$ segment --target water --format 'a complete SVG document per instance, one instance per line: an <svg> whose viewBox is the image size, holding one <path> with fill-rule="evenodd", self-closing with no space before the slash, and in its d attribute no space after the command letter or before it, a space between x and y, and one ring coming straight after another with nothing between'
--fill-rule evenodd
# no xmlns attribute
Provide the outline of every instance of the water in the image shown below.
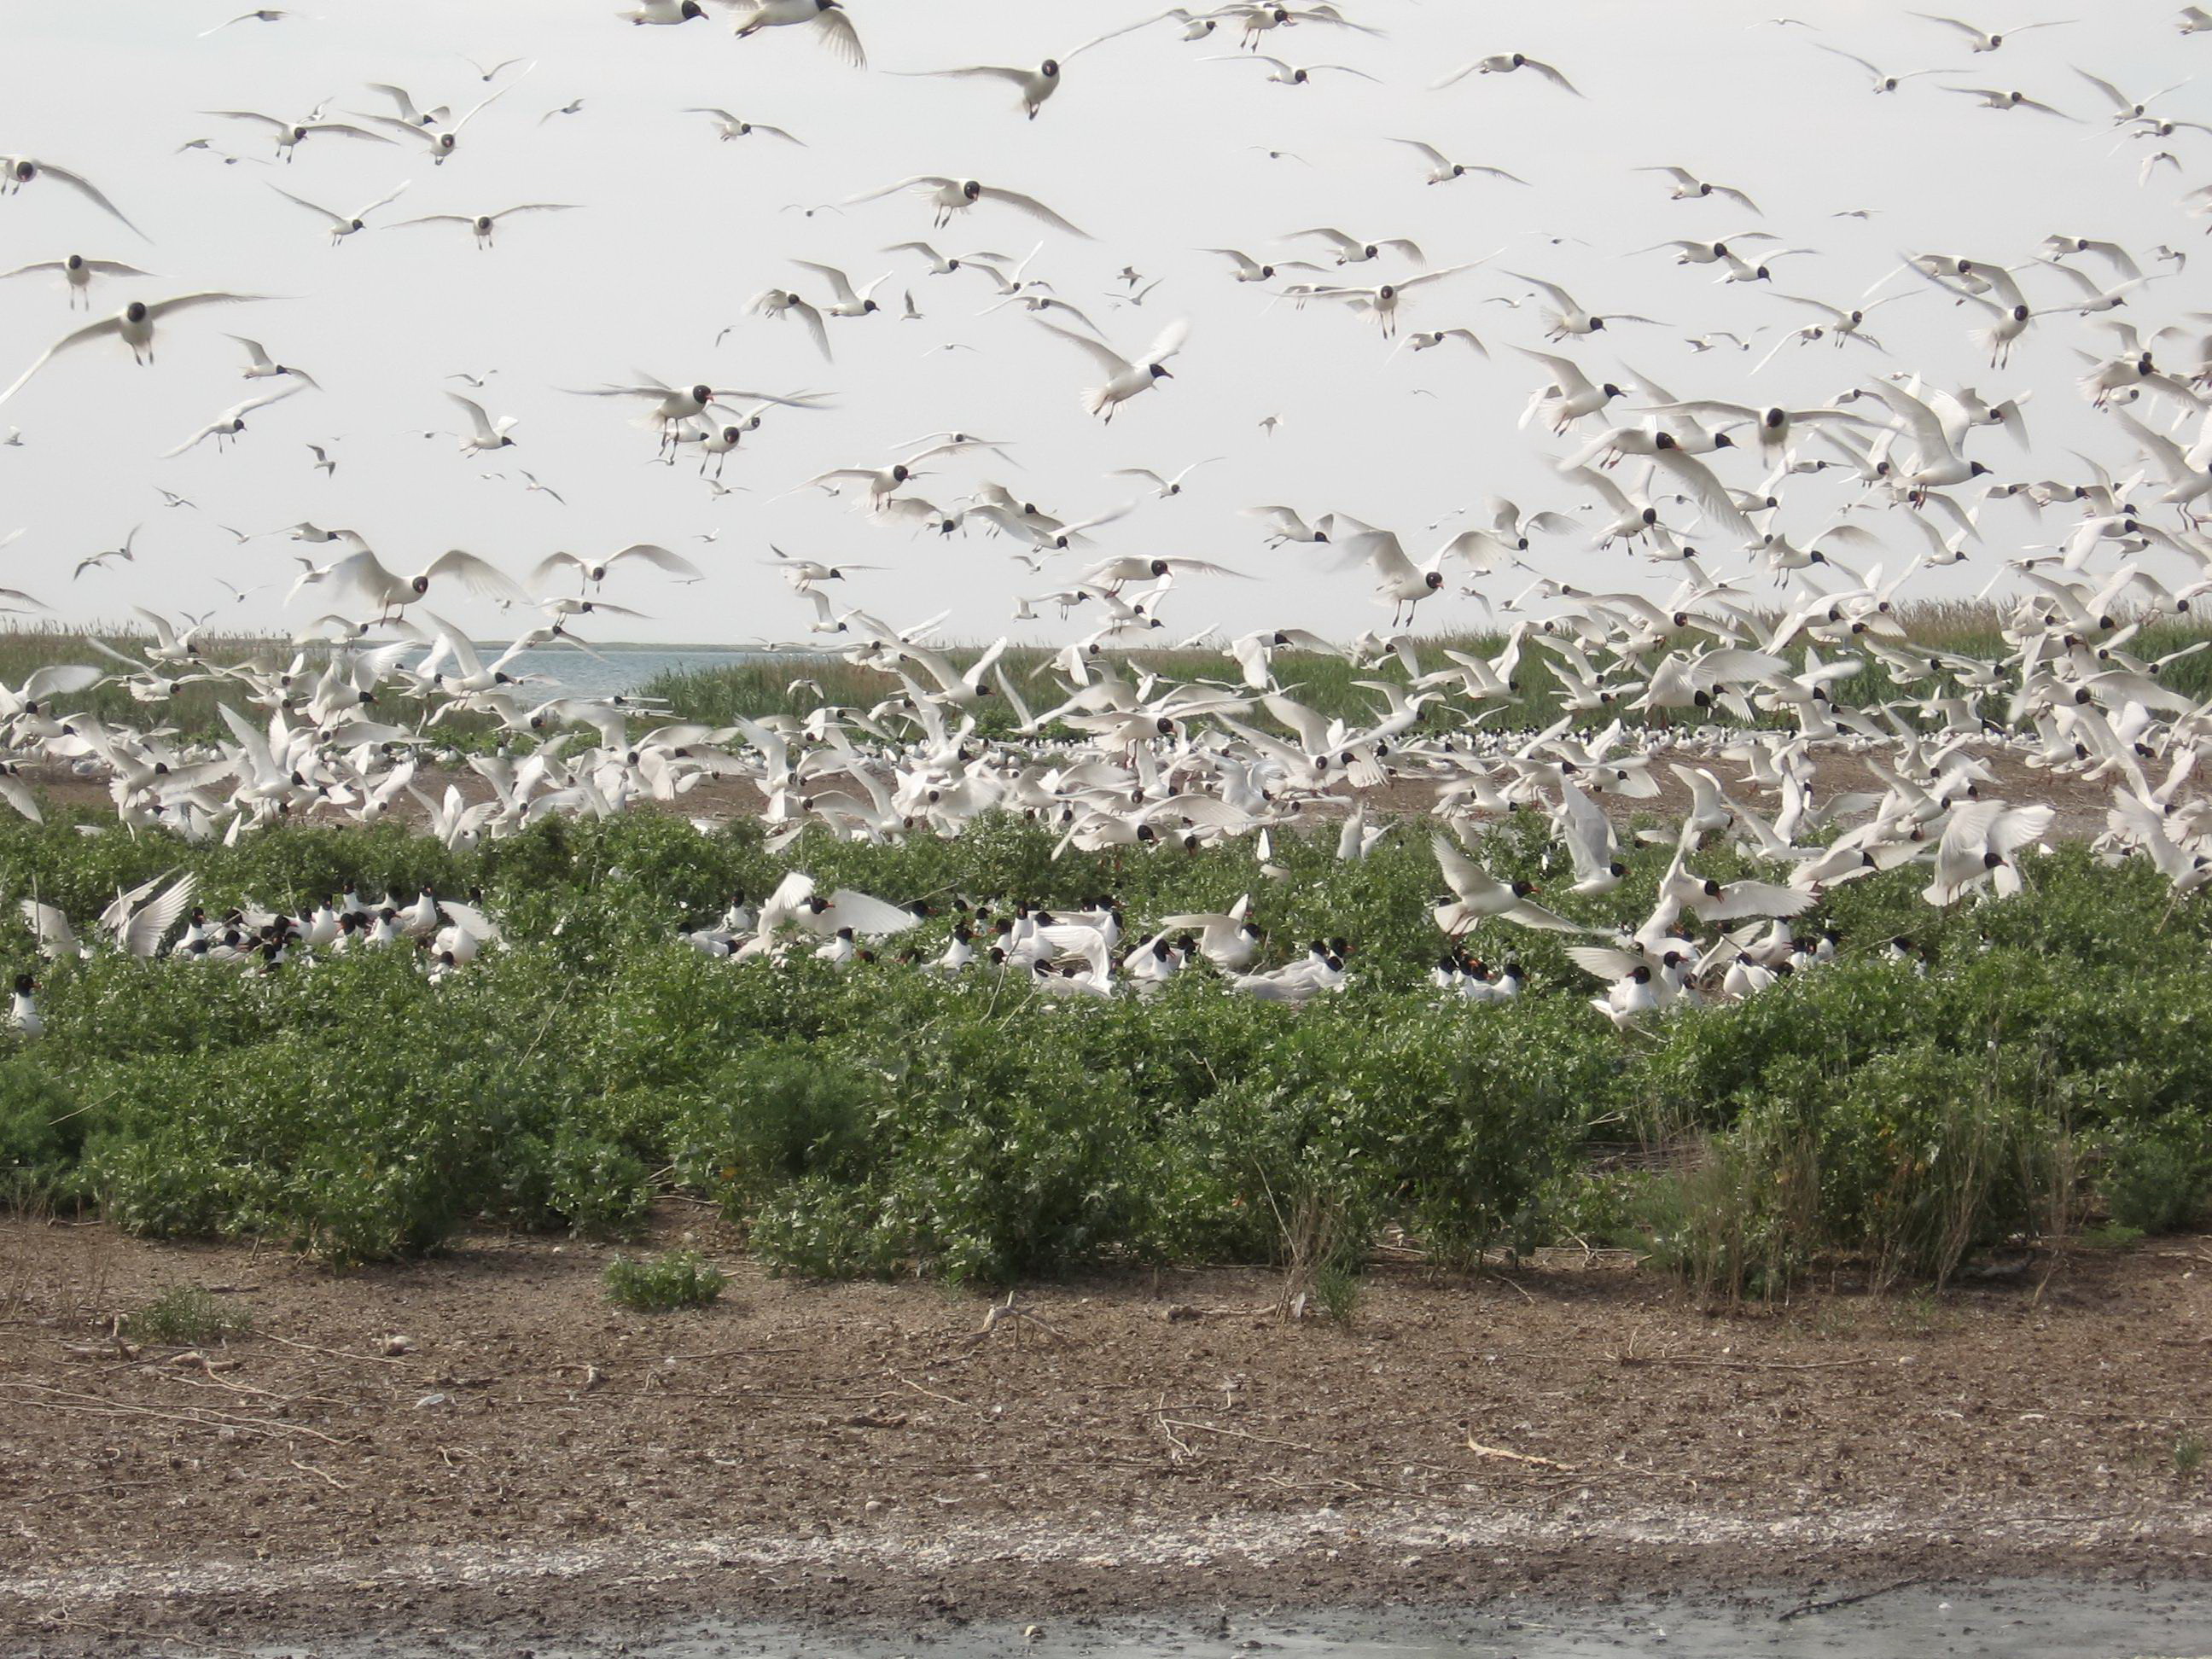
<svg viewBox="0 0 2212 1659"><path fill-rule="evenodd" d="M1847 1606L1781 1619L1800 1599L1784 1595L1632 1598L1598 1607L1528 1606L1475 1613L1437 1611L1066 1620L1041 1607L1035 1629L1012 1622L876 1633L732 1620L688 1620L656 1633L632 1631L531 1644L539 1659L1245 1659L1255 1654L1304 1659L1731 1659L1822 1655L1838 1659L1893 1659L1901 1653L1955 1659L2118 1659L2212 1653L2212 1600L2202 1585L2021 1582L1913 1585ZM442 1656L514 1652L513 1642L477 1643L457 1629L435 1650ZM428 1650L382 1640L320 1649L331 1656L374 1653L392 1659Z"/></svg>
<svg viewBox="0 0 2212 1659"><path fill-rule="evenodd" d="M600 660L574 648L554 646L532 648L520 653L504 672L534 676L549 682L562 694L580 697L595 697L635 692L663 672L701 672L735 666L760 659L764 653L731 647L675 647L645 645L609 647L593 644ZM497 654L496 648L487 648L486 661Z"/></svg>

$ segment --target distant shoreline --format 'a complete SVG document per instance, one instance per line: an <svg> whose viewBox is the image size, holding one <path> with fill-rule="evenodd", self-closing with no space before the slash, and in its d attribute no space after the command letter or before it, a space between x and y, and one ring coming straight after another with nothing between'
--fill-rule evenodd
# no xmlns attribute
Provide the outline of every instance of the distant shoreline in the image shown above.
<svg viewBox="0 0 2212 1659"><path fill-rule="evenodd" d="M692 642L661 643L635 641L602 641L595 640L583 642L599 653L708 653L754 657L781 656L798 654L835 656L839 653L828 650L802 653L767 651L757 646L726 645ZM480 650L508 648L514 641L502 640L480 640L471 641ZM528 648L553 649L564 641L548 641Z"/></svg>

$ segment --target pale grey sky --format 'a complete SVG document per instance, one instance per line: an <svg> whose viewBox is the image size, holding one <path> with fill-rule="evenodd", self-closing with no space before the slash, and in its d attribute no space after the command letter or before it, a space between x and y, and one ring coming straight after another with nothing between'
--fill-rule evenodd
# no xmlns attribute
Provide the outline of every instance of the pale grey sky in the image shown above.
<svg viewBox="0 0 2212 1659"><path fill-rule="evenodd" d="M898 78L884 71L1031 62L1147 12L1051 0L848 0L872 67L850 70L796 28L735 40L720 8L680 28L637 27L580 0L304 0L309 15L195 35L240 9L228 0L76 0L16 9L0 71L0 146L83 172L147 231L149 245L49 180L0 203L0 269L76 252L139 264L164 279L96 289L95 317L130 298L222 288L297 297L173 319L150 370L109 340L60 358L0 411L24 441L0 450L0 535L22 526L0 575L74 621L218 606L225 625L291 628L321 607L280 605L301 549L277 536L239 546L217 524L261 532L301 519L359 528L395 569L465 546L519 576L544 554L660 540L709 569L698 586L618 574L606 596L652 613L599 636L738 642L800 636L811 613L763 564L767 547L877 565L845 597L896 622L951 606L952 636L1060 641L1087 626L1008 623L1012 595L1066 585L1096 556L1163 553L1215 558L1260 580L1191 579L1165 608L1171 635L1294 623L1345 636L1388 619L1366 577L1309 548L1268 551L1239 507L1274 501L1395 527L1418 556L1472 520L1423 526L1496 490L1532 509L1581 502L1547 467L1572 445L1515 428L1540 370L1505 347L1542 344L1534 308L1499 266L1560 281L1591 307L1664 318L1566 348L1601 379L1652 375L1680 396L1806 403L1893 368L1997 397L2032 391L2033 459L1988 432L1970 450L2006 477L2075 475L2075 447L2120 466L2128 448L2074 390L2080 321L2045 319L2000 373L1966 338L1971 319L1927 289L1869 325L1890 349L1791 348L1749 380L1768 343L1810 315L1638 247L1758 228L1820 253L1780 262L1774 288L1849 303L1910 249L2024 263L2050 232L2203 247L2177 200L2212 175L2212 135L2143 142L2115 131L2076 64L2141 95L2197 74L2212 37L2180 37L2165 0L2106 0L1980 57L1899 7L1807 0L1776 27L1775 5L1568 0L1539 8L1342 0L1385 40L1311 24L1270 33L1264 51L1371 72L1288 88L1236 62L1235 24L1193 46L1164 23L1085 52L1033 124L998 82ZM1012 439L1018 471L986 457L936 462L921 492L949 504L987 477L1072 520L1140 495L1108 469L1228 457L1031 576L984 534L912 539L796 483L944 427ZM1370 321L1332 303L1295 309L1194 249L1235 245L1262 258L1328 255L1279 239L1310 224L1418 238L1436 265L1505 253L1408 301L1405 328L1472 326L1492 351L1391 352ZM1131 353L1178 314L1193 324L1173 379L1101 426L1077 405L1093 365L1010 308L972 271L935 278L885 246L921 236L948 252L1042 249L1031 267ZM563 395L636 369L668 380L832 393L834 413L771 413L710 495L690 459L668 470L620 404ZM463 110L486 91L462 55L537 60L435 168L415 149L316 138L282 166L258 130L198 111L386 111L374 80ZM1081 242L987 205L933 233L927 204L904 196L810 217L791 210L936 171L1036 194L1099 239ZM744 314L764 287L822 288L792 257L841 265L861 283L890 269L883 314L830 325L836 362L823 363L801 326ZM513 220L485 254L456 226L368 230L338 246L270 185L348 212L406 180L410 189L378 220L560 200L582 210ZM257 392L226 331L252 336L324 385L263 414L232 451L154 459L228 405ZM58 277L0 284L0 385L73 325ZM1583 586L1669 586L1674 569L1556 538L1530 557ZM479 397L520 441L491 459L457 454L445 374L497 371ZM1987 552L1920 591L1972 591L2001 557L2049 534L2016 505L1990 507ZM1517 50L1559 65L1586 101L1523 74L1427 86L1469 58ZM1386 137L1414 137L1529 179L1425 186L1420 159ZM2121 312L2150 332L2210 298L2194 264ZM1808 536L1850 495L1834 475L1792 481L1782 527ZM1662 162L1748 190L1765 210L1668 200ZM1944 85L2018 87L2085 119L1982 111ZM724 143L686 105L721 105L807 140ZM1954 67L1884 98L1819 40L1895 68ZM70 580L73 565L143 522L137 563ZM447 589L431 607L489 638L517 623ZM1692 356L1685 335L1758 329L1757 351ZM1109 300L1124 264L1164 280L1138 311ZM2060 0L2008 0L1990 27L2069 15ZM1425 605L1424 628L1479 623L1473 599ZM2162 100L2161 113L2212 119L2201 82ZM2137 185L2142 156L2164 147L2186 164ZM249 159L234 166L177 147L197 137ZM565 495L566 508L520 488L520 466ZM335 479L312 470L307 441L333 443ZM214 577L275 588L231 605ZM1411 267L1385 261L1342 273L1362 284ZM2058 278L2029 271L2030 298L2056 304ZM1498 599L1526 585L1512 572L1482 583ZM1747 456L1721 469L1740 486L1759 476ZM157 484L204 510L163 507ZM927 320L898 320L909 288Z"/></svg>

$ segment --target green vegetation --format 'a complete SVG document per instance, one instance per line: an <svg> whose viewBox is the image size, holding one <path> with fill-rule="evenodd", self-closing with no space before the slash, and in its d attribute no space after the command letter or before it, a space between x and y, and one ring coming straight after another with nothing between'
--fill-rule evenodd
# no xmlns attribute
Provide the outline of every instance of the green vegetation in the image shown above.
<svg viewBox="0 0 2212 1659"><path fill-rule="evenodd" d="M227 1306L217 1297L199 1287L179 1285L172 1287L124 1321L124 1332L135 1341L163 1346L199 1346L246 1333L251 1321L243 1310Z"/></svg>
<svg viewBox="0 0 2212 1659"><path fill-rule="evenodd" d="M2191 1431L2183 1435L2177 1440L2173 1450L2173 1464L2176 1474L2186 1477L2197 1474L2203 1465L2206 1446L2203 1437Z"/></svg>
<svg viewBox="0 0 2212 1659"><path fill-rule="evenodd" d="M639 1262L619 1257L609 1264L604 1276L611 1301L635 1311L655 1313L709 1305L720 1297L727 1282L726 1275L689 1250L673 1250Z"/></svg>
<svg viewBox="0 0 2212 1659"><path fill-rule="evenodd" d="M2105 1195L2112 1225L2140 1234L2179 1231L2202 1218L2212 1192L2212 1128L2203 1118L2192 1115L2131 1127L2111 1138L2106 1151Z"/></svg>
<svg viewBox="0 0 2212 1659"><path fill-rule="evenodd" d="M143 626L80 629L48 624L0 628L0 683L19 688L37 670L60 664L83 665L107 669L118 677L117 682L53 697L46 706L64 714L89 713L105 722L144 725L149 706L137 702L120 679L131 671L97 647L101 645L140 662L153 642ZM229 734L216 711L221 702L243 709L244 698L237 688L192 675L188 666L165 669L179 683L160 708L163 721L191 738L228 738ZM201 657L210 663L228 665L260 660L280 667L295 654L289 641L276 636L207 635L198 642Z"/></svg>
<svg viewBox="0 0 2212 1659"><path fill-rule="evenodd" d="M188 742L235 742L234 735L217 711L225 704L265 724L268 710L252 706L240 683L206 674L191 663L167 663L140 672L143 683L161 679L164 694L158 702L142 702L125 682L132 671L94 646L94 641L136 662L145 662L153 638L142 631L100 628L87 630L51 626L0 629L0 684L19 688L39 668L66 664L106 668L118 677L82 691L55 695L42 704L61 717L88 713L105 723L143 728L155 720ZM204 635L195 642L198 663L232 668L250 664L278 674L301 659L309 675L320 673L330 656L325 647L297 647L286 637L270 635ZM440 747L463 750L487 746L497 727L487 716L452 713L430 729ZM440 702L394 694L379 699L380 719L419 730ZM537 741L532 733L509 733L502 738L511 747L528 749Z"/></svg>
<svg viewBox="0 0 2212 1659"><path fill-rule="evenodd" d="M1925 873L1905 869L1838 887L1806 921L1836 930L1844 957L1736 1006L1683 1010L1621 1035L1586 1006L1596 986L1564 958L1562 939L1490 925L1468 943L1493 963L1517 952L1529 988L1510 1006L1439 1005L1429 984L1437 880L1424 823L1395 830L1363 862L1337 862L1334 832L1276 837L1279 881L1261 874L1250 848L1052 856L1053 832L1018 818L985 819L959 839L866 847L815 831L775 855L750 822L704 836L683 821L640 812L603 822L551 819L466 855L398 829L275 829L230 848L18 823L0 825L0 963L33 959L14 900L33 890L82 919L124 885L188 863L211 909L243 899L296 908L358 877L368 890L483 888L512 944L434 986L405 951L362 952L273 975L109 956L41 968L42 1039L0 1038L0 1189L23 1203L92 1204L132 1232L165 1237L269 1237L342 1265L425 1252L476 1220L622 1234L671 1186L717 1204L776 1269L998 1281L1121 1262L1273 1261L1340 1311L1373 1240L1393 1226L1438 1264L1471 1263L1485 1249L1583 1239L1651 1250L1711 1295L1767 1294L1841 1261L1878 1282L1942 1281L1976 1249L2109 1215L2132 1228L2185 1225L2199 1214L2212 1159L2212 899L2172 896L2145 860L2110 867L2077 847L2029 860L2021 897L1939 915L1917 896ZM953 981L889 958L940 949L955 895L1066 905L1115 892L1136 927L1171 911L1222 908L1248 889L1279 961L1318 935L1349 938L1352 984L1301 1011L1247 999L1193 970L1151 999L1059 999L981 969ZM945 910L864 964L713 961L678 938L741 890L757 900L785 870ZM1668 852L1639 844L1619 894L1546 898L1592 925L1645 914ZM1482 851L1499 874L1542 882L1557 854L1526 814L1500 824ZM1889 938L1906 934L1933 957L1925 976L1885 958ZM1724 880L1744 867L1717 850L1700 863Z"/></svg>

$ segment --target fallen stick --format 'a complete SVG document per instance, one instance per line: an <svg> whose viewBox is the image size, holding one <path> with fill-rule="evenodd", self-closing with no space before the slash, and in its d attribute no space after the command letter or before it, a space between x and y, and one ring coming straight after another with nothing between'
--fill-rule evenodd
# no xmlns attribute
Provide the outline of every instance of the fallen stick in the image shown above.
<svg viewBox="0 0 2212 1659"><path fill-rule="evenodd" d="M1906 1588L1930 1582L1930 1575L1918 1575L1853 1594L1825 1601L1806 1602L1778 1614L1778 1621L1785 1622L1807 1614L1839 1609Z"/></svg>
<svg viewBox="0 0 2212 1659"><path fill-rule="evenodd" d="M1644 1355L1625 1352L1615 1355L1616 1362L1624 1365L1664 1365L1734 1370L1806 1371L1853 1367L1875 1363L1871 1356L1836 1360L1811 1362L1779 1362L1705 1358L1689 1356Z"/></svg>
<svg viewBox="0 0 2212 1659"><path fill-rule="evenodd" d="M1466 1435L1465 1448L1482 1457L1503 1460L1568 1472L1574 1472L1573 1467L1543 1456L1528 1454L1501 1447L1486 1444L1475 1440L1470 1429Z"/></svg>
<svg viewBox="0 0 2212 1659"><path fill-rule="evenodd" d="M1303 1479L1297 1481L1261 1472L1255 1478L1269 1485L1292 1491L1310 1490L1312 1486L1334 1486L1356 1492L1379 1492L1407 1498L1419 1498L1428 1495L1406 1487L1359 1480L1347 1477L1334 1476Z"/></svg>
<svg viewBox="0 0 2212 1659"><path fill-rule="evenodd" d="M193 1348L170 1355L165 1363L169 1365L187 1368L197 1368L211 1378L218 1372L237 1369L242 1362L234 1359L214 1360L201 1349Z"/></svg>
<svg viewBox="0 0 2212 1659"><path fill-rule="evenodd" d="M57 1492L40 1492L27 1498L10 1501L7 1507L33 1507L50 1503L58 1498L105 1496L107 1492L118 1490L173 1485L173 1479L166 1477L145 1480L99 1482L62 1490Z"/></svg>
<svg viewBox="0 0 2212 1659"><path fill-rule="evenodd" d="M963 1401L926 1387L903 1376L893 1373L897 1381L905 1387L926 1396L966 1409L983 1409L972 1402Z"/></svg>
<svg viewBox="0 0 2212 1659"><path fill-rule="evenodd" d="M33 1383L0 1379L0 1387L24 1389L57 1396L60 1401L90 1402L82 1404L58 1404L37 1401L28 1402L41 1408L77 1414L109 1415L141 1415L211 1429L228 1427L241 1428L269 1435L306 1435L336 1446L344 1443L336 1437L301 1425L268 1422L200 1407L206 1415L190 1415L127 1404L98 1396L79 1395Z"/></svg>
<svg viewBox="0 0 2212 1659"><path fill-rule="evenodd" d="M320 1479L335 1489L343 1492L349 1490L348 1486L324 1471L298 1460L289 1460L292 1468Z"/></svg>
<svg viewBox="0 0 2212 1659"><path fill-rule="evenodd" d="M1067 1346L1069 1339L1029 1309L1017 1305L1011 1293L1006 1303L994 1304L986 1310L984 1320L980 1329L963 1339L964 1345L972 1349L988 1339L1002 1322L1022 1322L1034 1325L1060 1345ZM1017 1324L1016 1334L1018 1343L1018 1328Z"/></svg>
<svg viewBox="0 0 2212 1659"><path fill-rule="evenodd" d="M266 1397L286 1405L312 1403L344 1407L353 1403L336 1397L317 1395L286 1395L246 1384L230 1382L219 1376L210 1376L206 1382L175 1372L161 1372L167 1380L198 1389L212 1388L225 1391Z"/></svg>
<svg viewBox="0 0 2212 1659"><path fill-rule="evenodd" d="M1317 1447L1279 1437L1260 1435L1191 1419L1175 1419L1156 1414L1159 1422L1167 1427L1193 1430L1259 1443L1278 1445L1317 1455L1323 1455Z"/></svg>
<svg viewBox="0 0 2212 1659"><path fill-rule="evenodd" d="M296 1341L270 1333L259 1333L268 1340L295 1349L326 1355L350 1361L362 1361L394 1365L404 1365L413 1362L404 1359L354 1353Z"/></svg>
<svg viewBox="0 0 2212 1659"><path fill-rule="evenodd" d="M65 1352L77 1358L94 1360L136 1360L141 1351L134 1345L105 1346L65 1342L62 1345Z"/></svg>
<svg viewBox="0 0 2212 1659"><path fill-rule="evenodd" d="M1486 1276L1507 1285L1522 1296L1525 1302L1534 1306L1536 1299L1527 1289L1503 1273L1492 1273Z"/></svg>

